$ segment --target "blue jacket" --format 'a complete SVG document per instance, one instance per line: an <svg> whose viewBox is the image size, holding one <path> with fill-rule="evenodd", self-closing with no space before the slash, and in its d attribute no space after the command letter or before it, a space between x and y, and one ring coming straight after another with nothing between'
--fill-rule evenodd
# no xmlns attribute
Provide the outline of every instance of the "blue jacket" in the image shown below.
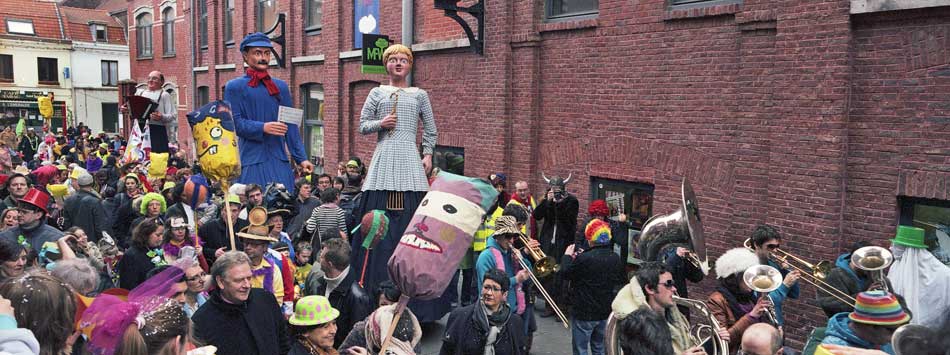
<svg viewBox="0 0 950 355"><path fill-rule="evenodd" d="M822 344L828 344L848 346L864 349L874 349L883 351L889 354L895 354L890 343L879 348L860 338L851 330L849 326L851 322L849 315L851 313L844 313L839 313L830 318L827 326L825 338L822 340Z"/></svg>
<svg viewBox="0 0 950 355"><path fill-rule="evenodd" d="M266 122L277 122L279 106L293 107L293 102L287 84L282 80L271 78L281 92L278 98L269 95L263 82L256 87L249 87L250 76L245 75L228 81L225 87L224 99L230 103L236 130L238 136L242 169L246 170L251 166L263 164L255 169L262 171L273 171L279 169L290 171L290 164L284 149L285 141L294 160L299 163L307 159L298 125L289 124L285 137L281 137L264 134L263 127ZM293 176L289 173L290 181L281 181L291 192L293 188ZM264 186L268 181L250 181Z"/></svg>
<svg viewBox="0 0 950 355"><path fill-rule="evenodd" d="M845 271L847 275L851 277L851 279L857 283L858 289L863 290L865 289L867 280L858 276L854 270L850 266L851 253L846 253L841 255L836 259L835 266Z"/></svg>
<svg viewBox="0 0 950 355"><path fill-rule="evenodd" d="M800 289L799 283L796 284L790 288L783 284L777 289L769 293L770 296L774 305L775 314L779 325L784 325L783 306L784 301L788 298L799 299ZM771 266L781 271L783 278L789 273L789 270L784 269L770 259L768 263Z"/></svg>
<svg viewBox="0 0 950 355"><path fill-rule="evenodd" d="M485 273L489 270L497 268L495 258L491 250L495 249L500 251L504 260L506 273L509 277L509 282L510 286L508 291L507 302L514 313L517 309L517 296L514 287L516 284L514 264L518 262L512 259L512 250L504 251L498 244L493 237L488 237L486 249L481 252L478 257L475 265L476 269L478 290L480 295L484 279ZM534 267L528 258L523 258L529 268Z"/></svg>

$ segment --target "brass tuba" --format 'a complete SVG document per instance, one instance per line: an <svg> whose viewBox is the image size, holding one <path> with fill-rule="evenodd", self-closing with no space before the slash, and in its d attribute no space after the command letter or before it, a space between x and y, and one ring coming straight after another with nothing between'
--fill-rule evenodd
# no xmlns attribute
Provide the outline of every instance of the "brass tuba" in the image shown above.
<svg viewBox="0 0 950 355"><path fill-rule="evenodd" d="M688 181L684 178L682 184L682 199L680 208L669 214L652 216L644 225L637 243L631 250L637 250L642 260L647 262L656 261L657 256L664 247L672 243L689 243L691 252L686 256L690 262L702 270L704 274L708 274L710 267L705 244L702 223L696 197ZM671 228L678 228L687 233L687 240L672 240L660 238L660 233Z"/></svg>

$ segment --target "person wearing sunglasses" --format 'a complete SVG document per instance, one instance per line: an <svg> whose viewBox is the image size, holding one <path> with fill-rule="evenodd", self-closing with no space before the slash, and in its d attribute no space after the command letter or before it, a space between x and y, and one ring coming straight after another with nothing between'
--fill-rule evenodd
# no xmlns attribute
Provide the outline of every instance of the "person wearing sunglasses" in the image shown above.
<svg viewBox="0 0 950 355"><path fill-rule="evenodd" d="M801 275L799 270L790 271L787 262L781 265L774 260L771 255L781 248L782 237L774 227L764 224L759 224L754 230L751 237L752 245L761 265L768 265L780 270L783 278L783 284L777 289L768 294L771 299L774 307L775 320L779 329L784 323L783 310L782 305L787 298L798 299L800 294L800 288L798 281Z"/></svg>
<svg viewBox="0 0 950 355"><path fill-rule="evenodd" d="M628 284L621 289L612 303L612 310L622 319L621 323L638 321L647 322L648 318L625 320L639 309L648 309L664 319L669 328L670 337L656 341L670 342L675 355L698 355L705 354L704 348L690 334L690 324L686 317L680 312L674 299L677 291L672 274L664 264L657 262L649 262L642 264ZM645 324L628 324L623 325L624 329L649 327ZM718 333L724 340L728 341L730 335L723 330Z"/></svg>

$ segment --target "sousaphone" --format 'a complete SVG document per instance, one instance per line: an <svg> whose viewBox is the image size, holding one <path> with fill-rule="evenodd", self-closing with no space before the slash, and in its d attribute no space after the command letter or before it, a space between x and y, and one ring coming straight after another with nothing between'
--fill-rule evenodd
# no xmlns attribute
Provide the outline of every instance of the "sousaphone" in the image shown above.
<svg viewBox="0 0 950 355"><path fill-rule="evenodd" d="M686 257L689 261L702 270L704 274L708 274L710 267L706 250L702 222L696 197L687 179L684 177L681 188L682 194L680 207L672 213L652 216L644 225L638 241L632 250L637 250L642 261L647 262L656 261L658 256L666 246L676 243L688 244L690 251ZM660 236L670 229L678 229L684 233L677 233L677 237Z"/></svg>

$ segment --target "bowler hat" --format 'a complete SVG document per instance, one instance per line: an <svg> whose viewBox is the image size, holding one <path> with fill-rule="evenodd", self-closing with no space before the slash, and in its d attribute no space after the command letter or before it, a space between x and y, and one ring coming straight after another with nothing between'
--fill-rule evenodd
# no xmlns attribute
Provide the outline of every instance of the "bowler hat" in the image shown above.
<svg viewBox="0 0 950 355"><path fill-rule="evenodd" d="M924 242L924 230L920 228L900 225L897 229L896 237L891 240L894 244L915 248L922 248L926 250L927 246Z"/></svg>
<svg viewBox="0 0 950 355"><path fill-rule="evenodd" d="M327 323L334 320L340 315L340 311L332 307L327 297L316 295L304 297L297 301L294 314L289 319L289 324L300 326L312 326Z"/></svg>
<svg viewBox="0 0 950 355"><path fill-rule="evenodd" d="M50 198L47 194L35 188L31 188L24 197L19 199L18 202L22 203L26 203L34 206L42 210L44 214L48 214L47 206Z"/></svg>

